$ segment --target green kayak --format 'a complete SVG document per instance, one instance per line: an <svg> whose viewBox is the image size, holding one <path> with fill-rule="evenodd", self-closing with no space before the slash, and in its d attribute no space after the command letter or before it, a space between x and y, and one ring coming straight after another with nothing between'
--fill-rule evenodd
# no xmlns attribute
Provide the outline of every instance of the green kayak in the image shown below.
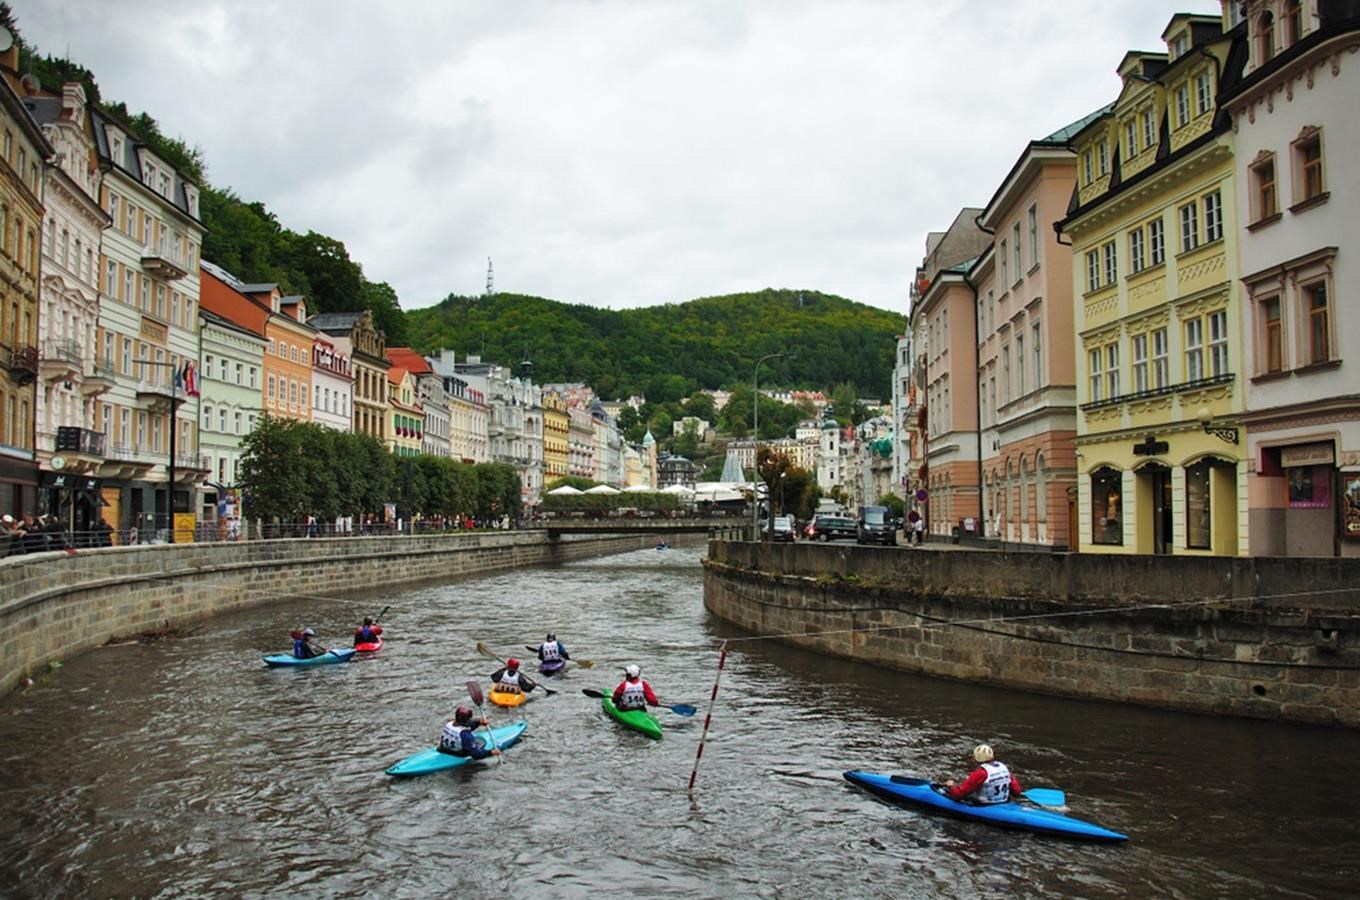
<svg viewBox="0 0 1360 900"><path fill-rule="evenodd" d="M603 709L607 714L625 727L657 740L662 739L662 727L658 720L646 710L620 711L613 702L611 696L606 694L602 700Z"/></svg>

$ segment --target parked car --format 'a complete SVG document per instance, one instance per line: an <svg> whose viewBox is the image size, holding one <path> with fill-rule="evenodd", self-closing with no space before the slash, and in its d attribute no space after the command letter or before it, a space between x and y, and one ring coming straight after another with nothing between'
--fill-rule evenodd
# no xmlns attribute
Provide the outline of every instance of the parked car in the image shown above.
<svg viewBox="0 0 1360 900"><path fill-rule="evenodd" d="M857 524L857 533L856 538L858 543L882 543L891 546L896 546L897 521L888 507L882 506L865 506L861 510Z"/></svg>
<svg viewBox="0 0 1360 900"><path fill-rule="evenodd" d="M805 535L808 539L826 541L837 539L856 539L858 535L856 522L848 517L827 515L817 515L805 530Z"/></svg>
<svg viewBox="0 0 1360 900"><path fill-rule="evenodd" d="M762 532L766 538L778 542L792 542L796 540L796 531L793 516L788 515L775 516L773 520L773 529L769 528L771 523L767 520L762 523Z"/></svg>

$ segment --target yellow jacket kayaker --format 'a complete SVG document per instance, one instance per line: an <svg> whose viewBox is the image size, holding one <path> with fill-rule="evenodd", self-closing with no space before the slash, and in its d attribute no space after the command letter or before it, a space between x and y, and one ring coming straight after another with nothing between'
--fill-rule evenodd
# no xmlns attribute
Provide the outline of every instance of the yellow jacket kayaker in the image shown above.
<svg viewBox="0 0 1360 900"><path fill-rule="evenodd" d="M539 687L537 683L519 671L520 661L515 658L509 658L505 666L495 671L490 677L494 690L505 693L527 693Z"/></svg>

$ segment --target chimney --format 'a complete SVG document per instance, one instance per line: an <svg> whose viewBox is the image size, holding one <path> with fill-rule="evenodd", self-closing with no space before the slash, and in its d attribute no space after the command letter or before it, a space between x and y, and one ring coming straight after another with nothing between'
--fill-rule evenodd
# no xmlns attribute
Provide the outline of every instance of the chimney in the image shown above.
<svg viewBox="0 0 1360 900"><path fill-rule="evenodd" d="M456 363L456 355L455 351L441 348L439 351L439 361L441 368L452 372Z"/></svg>

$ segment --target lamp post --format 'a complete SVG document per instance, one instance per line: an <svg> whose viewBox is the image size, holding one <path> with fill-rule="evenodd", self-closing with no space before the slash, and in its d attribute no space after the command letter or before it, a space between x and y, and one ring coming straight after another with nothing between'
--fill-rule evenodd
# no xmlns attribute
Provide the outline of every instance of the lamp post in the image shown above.
<svg viewBox="0 0 1360 900"><path fill-rule="evenodd" d="M175 543L175 526L174 522L176 459L177 407L178 406L177 385L174 375L176 367L174 362L139 359L133 359L134 363L171 369L171 401L169 427L169 454L167 468L167 504L169 524L167 542L171 544Z"/></svg>
<svg viewBox="0 0 1360 900"><path fill-rule="evenodd" d="M759 358L753 370L753 401L754 405L753 428L753 518L754 540L759 540L759 496L754 487L760 478L758 448L759 450L759 407L758 374L761 364L770 359L781 358L795 358L796 354L785 351L773 352Z"/></svg>

